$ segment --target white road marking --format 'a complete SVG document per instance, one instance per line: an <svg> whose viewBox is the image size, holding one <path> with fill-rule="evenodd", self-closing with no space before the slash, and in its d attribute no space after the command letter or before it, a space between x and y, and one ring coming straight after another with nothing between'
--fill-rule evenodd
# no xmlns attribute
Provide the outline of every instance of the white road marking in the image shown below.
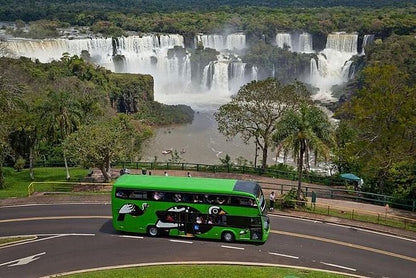
<svg viewBox="0 0 416 278"><path fill-rule="evenodd" d="M398 239L412 242L416 242L416 240L400 236L389 234L388 234L381 232L371 230L367 230L362 228L351 226L342 225L333 223L325 223L332 226L333 226L346 228L358 230L364 232L380 235Z"/></svg>
<svg viewBox="0 0 416 278"><path fill-rule="evenodd" d="M134 236L122 235L119 237L127 238L142 239L145 237L139 236Z"/></svg>
<svg viewBox="0 0 416 278"><path fill-rule="evenodd" d="M34 255L22 258L7 262L0 264L0 268L2 266L8 265L8 267L15 266L25 265L38 259L39 259L40 256L46 254L46 252L42 252Z"/></svg>
<svg viewBox="0 0 416 278"><path fill-rule="evenodd" d="M194 243L190 241L176 240L169 240L172 242L181 243L192 244Z"/></svg>
<svg viewBox="0 0 416 278"><path fill-rule="evenodd" d="M416 240L408 238L390 234L371 230L366 229L348 225L325 222L317 220L309 219L298 218L293 216L277 215L268 215L269 217L284 218L302 221L309 222L324 224L343 228L359 230L360 231L379 235L398 239L404 240L412 242L416 242Z"/></svg>
<svg viewBox="0 0 416 278"><path fill-rule="evenodd" d="M299 257L295 256L294 256L283 254L271 252L268 253L271 255L286 257L295 259L299 259Z"/></svg>
<svg viewBox="0 0 416 278"><path fill-rule="evenodd" d="M235 249L239 250L243 250L245 249L241 247L237 247L231 246L221 245L222 248Z"/></svg>
<svg viewBox="0 0 416 278"><path fill-rule="evenodd" d="M18 246L21 245L28 244L41 241L48 240L61 237L70 236L95 236L95 234L83 234L72 233L68 234L54 234L46 235L49 237L37 239L31 240L26 241L14 244L10 244L5 246L0 247L0 249ZM45 236L45 234L41 235L23 235L26 236L37 236L37 237L41 236ZM18 237L17 235L16 237Z"/></svg>
<svg viewBox="0 0 416 278"><path fill-rule="evenodd" d="M354 271L355 273L356 269L343 266L329 263L321 262L320 263L322 264L334 267L343 269L353 271Z"/></svg>

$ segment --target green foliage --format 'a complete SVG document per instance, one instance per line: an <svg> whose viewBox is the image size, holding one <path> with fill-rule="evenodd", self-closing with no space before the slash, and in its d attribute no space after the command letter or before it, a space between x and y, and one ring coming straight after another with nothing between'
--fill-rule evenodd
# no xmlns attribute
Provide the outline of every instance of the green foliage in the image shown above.
<svg viewBox="0 0 416 278"><path fill-rule="evenodd" d="M135 158L134 155L137 155L144 140L146 140L151 134L144 128L140 133L133 125L129 117L121 114L115 118L97 122L87 126L83 126L77 131L70 135L66 141L64 147L67 155L87 167L98 167L107 181L111 178L108 173L111 162L119 160L130 160Z"/></svg>
<svg viewBox="0 0 416 278"><path fill-rule="evenodd" d="M315 54L307 54L292 52L289 49L285 48L276 47L261 41L253 45L248 49L246 54L242 58L243 61L251 65L255 65L262 71L258 73L261 76L268 76L274 71L274 77L283 83L290 83L296 81L296 78L300 76L305 76L309 74L310 61L314 57L316 57Z"/></svg>
<svg viewBox="0 0 416 278"><path fill-rule="evenodd" d="M282 195L281 200L281 208L284 209L292 209L296 207L301 207L306 206L306 203L307 199L303 191L301 191L301 193L300 197L296 196L298 195L297 190L296 188L292 188L290 191Z"/></svg>
<svg viewBox="0 0 416 278"><path fill-rule="evenodd" d="M192 123L194 116L194 112L191 107L184 105L167 105L163 104L153 101L149 101L138 104L138 112L134 116L135 119L142 121L150 125L164 125L175 124Z"/></svg>
<svg viewBox="0 0 416 278"><path fill-rule="evenodd" d="M229 103L221 106L214 115L218 123L218 128L219 132L230 138L239 134L246 144L252 137L263 152L262 167L266 168L267 155L268 147L271 145L272 135L275 130L275 122L283 115L285 111L299 106L304 101L309 101L309 93L303 85L298 82L284 86L279 82L274 79L270 78L262 81L253 81L243 86L236 95L234 95Z"/></svg>
<svg viewBox="0 0 416 278"><path fill-rule="evenodd" d="M98 21L93 25L91 26L91 30L92 32L100 34L105 37L119 37L124 36L126 35L123 29L117 26L112 22L108 21Z"/></svg>
<svg viewBox="0 0 416 278"><path fill-rule="evenodd" d="M14 165L14 169L19 172L24 168L26 161L26 160L21 157L19 157L16 161Z"/></svg>
<svg viewBox="0 0 416 278"><path fill-rule="evenodd" d="M359 167L358 174L364 178L366 188L379 193L390 194L397 189L397 192L407 192L411 194L407 189L412 187L413 181L409 180L405 184L405 190L400 190L396 179L400 176L404 178L407 174L399 175L400 172L415 163L416 116L414 110L416 103L415 87L408 85L408 75L404 74L395 66L388 65L379 67L369 67L365 69L363 77L363 87L357 96L343 106L339 113L345 126L352 129L351 136L345 136L338 146L339 167L350 168ZM349 134L344 132L340 134Z"/></svg>
<svg viewBox="0 0 416 278"><path fill-rule="evenodd" d="M230 156L227 153L226 156L223 158L219 158L222 165L226 166L230 166L232 165L232 161Z"/></svg>
<svg viewBox="0 0 416 278"><path fill-rule="evenodd" d="M154 100L153 81L153 77L149 75L129 74L118 74L114 73L110 75L109 80L111 83L110 96L111 106L119 112L123 113L132 114L139 112L141 106L146 106L146 102L151 102Z"/></svg>
<svg viewBox="0 0 416 278"><path fill-rule="evenodd" d="M235 161L236 165L241 166L247 166L248 164L248 160L245 158L241 156L240 156L236 158Z"/></svg>
<svg viewBox="0 0 416 278"><path fill-rule="evenodd" d="M405 81L410 85L416 85L416 43L414 35L405 36L401 35L401 36L394 34L386 39L382 42L369 45L366 49L366 53L365 58L366 58L368 67L378 67L392 65L398 68L398 70L409 75L409 76Z"/></svg>
<svg viewBox="0 0 416 278"><path fill-rule="evenodd" d="M150 124L185 122L191 122L193 118L193 110L187 106L170 106L157 103L153 101L153 79L150 75L127 74L113 74L104 69L85 62L77 56L71 57L65 53L61 60L43 64L24 58L16 59L0 58L1 75L0 80L0 108L4 112L0 114L0 175L4 158L8 156L16 159L19 155L27 161L31 162L38 157L47 160L57 159L66 161L66 154L62 146L67 137L84 127L92 126L101 122L112 122L112 118L121 119L115 116L117 107L122 112L129 113L136 113L141 122L134 121L130 124L139 134L135 139L127 144L136 150L123 158L128 159L139 158L140 144L151 135L150 128L142 122ZM4 180L0 179L0 187L5 187ZM107 100L111 100L112 108ZM121 103L126 104L122 108Z"/></svg>
<svg viewBox="0 0 416 278"><path fill-rule="evenodd" d="M298 178L298 186L297 199L301 198L301 189L302 177L304 166L309 164L309 154L313 152L316 160L323 159L328 161L330 154L330 148L334 145L333 132L332 126L327 115L317 106L303 104L298 108L287 110L282 116L276 124L273 136L273 140L277 148L278 153L282 151L286 157L290 152L297 162Z"/></svg>
<svg viewBox="0 0 416 278"><path fill-rule="evenodd" d="M269 170L274 170L288 172L295 172L295 168L294 167L284 163L277 163L279 164L269 166Z"/></svg>

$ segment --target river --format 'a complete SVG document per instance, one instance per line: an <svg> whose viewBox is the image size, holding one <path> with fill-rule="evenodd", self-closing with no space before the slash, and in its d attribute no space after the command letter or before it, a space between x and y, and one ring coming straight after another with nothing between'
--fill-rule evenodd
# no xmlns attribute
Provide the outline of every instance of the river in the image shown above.
<svg viewBox="0 0 416 278"><path fill-rule="evenodd" d="M162 152L168 150L176 150L182 159L181 162L205 164L220 164L220 158L225 158L227 153L235 163L237 157L243 157L254 164L255 154L255 143L245 144L238 135L231 140L227 140L217 129L217 124L213 114L215 112L204 111L202 112L196 112L193 122L190 124L157 128L154 136L145 146L142 153L142 161L154 161L156 156L158 162L166 162L171 158L171 154L163 154ZM270 165L274 163L272 159L273 155L270 152L268 163ZM257 160L257 165L261 164L261 154L259 153Z"/></svg>

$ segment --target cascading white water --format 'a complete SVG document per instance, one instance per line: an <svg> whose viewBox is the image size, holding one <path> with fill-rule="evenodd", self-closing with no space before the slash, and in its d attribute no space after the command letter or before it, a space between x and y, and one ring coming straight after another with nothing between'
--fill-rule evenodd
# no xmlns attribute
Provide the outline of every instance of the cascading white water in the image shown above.
<svg viewBox="0 0 416 278"><path fill-rule="evenodd" d="M314 96L317 99L324 101L334 101L331 90L333 85L340 85L348 80L348 73L351 62L347 62L352 58L352 56L357 54L357 45L358 35L354 33L350 34L342 32L329 34L327 40L326 48L318 54L318 61L317 70L313 69L310 79L312 85L319 88L319 92ZM312 59L311 64L315 63L315 59Z"/></svg>
<svg viewBox="0 0 416 278"><path fill-rule="evenodd" d="M191 70L190 54L186 52L180 55L172 54L168 55L168 51L175 46L184 47L184 38L177 34L168 34L164 35L151 35L123 37L116 39L115 43L110 39L98 38L39 40L31 40L17 39L8 41L7 46L18 56L25 56L47 62L60 59L65 51L71 55L80 55L82 50L87 50L94 62L116 72L151 74L155 81L155 100L169 104L185 103L193 106L196 102L200 108L205 103L223 103L244 84L252 80L257 80L258 67L254 66L249 69L251 76L246 74L247 66L232 55L220 55L218 61L213 61L200 73L201 79L201 84L195 88L191 81ZM333 33L328 36L326 48L318 54L318 62L311 60L310 77L307 81L320 89L317 98L331 100L331 86L340 84L348 79L348 71L350 63L346 63L353 55L357 54L357 34ZM246 48L246 37L242 32L228 35L197 35L194 40L203 42L205 47L212 47L218 50L236 51ZM276 35L276 45L281 47L288 45L291 51L308 53L312 51L312 36L307 33L281 33ZM363 46L370 37L365 36ZM121 58L116 60L114 54Z"/></svg>
<svg viewBox="0 0 416 278"><path fill-rule="evenodd" d="M275 41L276 46L281 47L279 48L284 48L285 45L288 46L290 51L294 52L305 53L309 53L313 52L312 35L308 33L304 32L302 33L296 33L292 34L288 33L280 33L276 34L276 43Z"/></svg>
<svg viewBox="0 0 416 278"><path fill-rule="evenodd" d="M169 52L174 46L184 47L184 38L179 35L171 35L158 35L134 36L118 38L115 43L115 49L111 39L98 38L84 39L25 40L21 39L8 41L6 46L18 56L25 56L47 62L60 59L65 51L71 55L80 55L82 50L87 50L94 62L111 70L118 72L141 73L152 74L155 80L155 100L168 104L188 104L198 111L205 110L212 111L217 109L219 105L229 101L230 95L238 90L240 86L252 80L258 80L258 73L263 74L261 69L254 65L249 67L231 55L221 55L218 61L213 61L199 74L201 83L197 88L191 85L191 58L189 53L183 52L176 54ZM327 46L322 52L318 53L318 61L312 59L310 63L310 77L309 82L320 89L317 97L326 100L331 98L331 89L332 85L340 84L348 79L349 60L357 51L357 34L338 33L329 35ZM211 151L213 142L218 141L215 148L228 153L234 158L237 154L229 151L231 147L226 147L226 142L218 136L214 120L210 119L203 128L205 132L201 134L201 126L194 127L192 131L187 130L179 131L180 136L166 140L159 144L152 143L145 150L144 157L151 159L164 148L187 149L186 155L195 153L199 160L202 152L206 158ZM239 33L226 36L216 35L200 35L195 39L202 41L205 47L210 47L222 50L236 51L246 49L246 40L245 35ZM285 44L291 47L291 51L308 53L312 51L312 36L306 33L290 34L285 33L276 37L276 45L281 47ZM206 155L202 150L205 143L210 148ZM242 155L251 157L250 151L244 151ZM157 140L163 137L172 132L163 132ZM194 132L190 138L188 132ZM195 162L194 158L187 161ZM196 141L194 136L199 137ZM210 161L214 163L219 161Z"/></svg>
<svg viewBox="0 0 416 278"><path fill-rule="evenodd" d="M366 34L366 36L365 34L363 38L362 49L360 55L365 55L365 47L369 44L374 42L374 40L375 36L372 34Z"/></svg>
<svg viewBox="0 0 416 278"><path fill-rule="evenodd" d="M312 35L308 33L305 32L299 35L299 46L298 51L302 53L309 53L313 52L313 44Z"/></svg>
<svg viewBox="0 0 416 278"><path fill-rule="evenodd" d="M241 50L246 48L246 37L244 33L233 33L235 34L221 35L214 34L206 35L200 34L195 37L195 46L199 42L201 42L205 48L210 48L215 49L219 51L228 50Z"/></svg>
<svg viewBox="0 0 416 278"><path fill-rule="evenodd" d="M276 46L281 47L279 48L284 48L286 45L290 50L294 49L292 47L292 41L291 34L287 33L279 33L277 34L276 35Z"/></svg>
<svg viewBox="0 0 416 278"><path fill-rule="evenodd" d="M71 55L80 55L82 50L87 50L94 59L99 60L106 61L106 59L112 55L112 39L78 39L74 40L62 39L34 40L15 39L5 41L5 46L12 52L11 54L18 57L23 56L30 58L37 59L41 62L49 62L53 60L59 60L65 52Z"/></svg>

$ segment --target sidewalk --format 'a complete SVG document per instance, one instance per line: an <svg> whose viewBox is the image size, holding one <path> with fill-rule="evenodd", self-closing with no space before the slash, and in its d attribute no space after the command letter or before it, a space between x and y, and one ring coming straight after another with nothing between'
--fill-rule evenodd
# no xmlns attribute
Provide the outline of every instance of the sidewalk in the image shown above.
<svg viewBox="0 0 416 278"><path fill-rule="evenodd" d="M331 223L347 225L358 228L363 228L405 237L416 239L416 232L375 224L340 218L332 216L315 214L306 212L289 210L285 211L274 211L273 214L302 218ZM81 195L71 195L63 194L51 195L35 194L30 197L24 198L20 198L0 199L0 207L7 206L42 203L84 202L97 203L111 203L111 198L109 194ZM386 207L363 203L341 200L318 198L316 204L320 205L347 211L366 212L374 214L379 214L383 216L387 214L416 220L416 213L414 212L395 209ZM296 186L297 182L293 181L243 174L222 173L190 172L193 177L202 177L223 178L247 180L253 180L258 181L261 186L263 182L268 185L263 189L266 198L272 189L278 191L277 184L290 184ZM188 171L172 170L167 170L168 176L187 176ZM153 170L151 175L164 175L165 170ZM113 179L119 176L119 170L113 169ZM132 174L141 174L141 170L130 170ZM324 185L314 185L312 186L325 188ZM95 170L93 175L98 175L99 171ZM276 189L273 189L273 184L276 184ZM311 184L305 184L306 187Z"/></svg>

